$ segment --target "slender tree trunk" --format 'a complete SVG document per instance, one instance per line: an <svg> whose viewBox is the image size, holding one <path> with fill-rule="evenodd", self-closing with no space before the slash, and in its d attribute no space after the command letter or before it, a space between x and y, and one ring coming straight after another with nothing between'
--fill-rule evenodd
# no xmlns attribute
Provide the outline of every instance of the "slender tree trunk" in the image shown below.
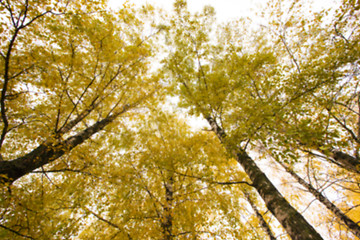
<svg viewBox="0 0 360 240"><path fill-rule="evenodd" d="M273 234L270 228L270 227L261 214L257 208L255 204L248 193L246 191L244 194L247 200L251 206L260 222L261 225L263 229L268 235L270 240L276 240L276 238Z"/></svg>
<svg viewBox="0 0 360 240"><path fill-rule="evenodd" d="M252 184L264 201L269 210L277 219L289 235L294 240L319 240L323 238L320 235L305 219L297 210L293 208L256 164L244 150L238 149L234 154L238 162L243 168L251 180ZM207 119L212 129L217 135L221 142L224 142L226 136L224 131L221 129L213 118L207 117ZM232 150L229 147L228 150Z"/></svg>
<svg viewBox="0 0 360 240"><path fill-rule="evenodd" d="M172 211L173 205L173 187L174 183L172 178L171 176L165 184L165 192L166 202L165 202L163 215L162 224L161 223L163 230L164 240L169 240L173 239L172 231L173 221L173 215Z"/></svg>
<svg viewBox="0 0 360 240"><path fill-rule="evenodd" d="M343 222L356 237L360 239L360 226L357 224L347 216L335 205L322 194L317 190L310 184L308 183L293 171L293 170L283 163L279 162L282 167L295 178L298 182L300 184L308 190L319 201L339 219Z"/></svg>

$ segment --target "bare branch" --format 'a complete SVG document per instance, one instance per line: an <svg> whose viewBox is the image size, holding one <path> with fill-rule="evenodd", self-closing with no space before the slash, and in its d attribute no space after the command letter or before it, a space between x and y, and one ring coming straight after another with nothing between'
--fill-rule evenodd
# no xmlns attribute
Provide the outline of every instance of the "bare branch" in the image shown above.
<svg viewBox="0 0 360 240"><path fill-rule="evenodd" d="M41 173L39 174L46 173L62 173L67 172L78 173L86 175L100 179L102 178L100 177L95 175L89 172L82 171L84 170L82 169L73 169L65 168L63 169L48 170L38 171L33 171L30 173Z"/></svg>
<svg viewBox="0 0 360 240"><path fill-rule="evenodd" d="M126 105L121 109L112 115L97 122L96 123L75 135L68 138L60 142L49 140L45 141L32 151L20 157L10 161L0 161L0 174L2 175L0 179L5 182L11 183L21 177L40 167L53 161L57 159L77 146L90 138L94 134L100 131L109 124L113 122L117 117L126 112L131 108L137 105L139 103L135 103L131 105Z"/></svg>
<svg viewBox="0 0 360 240"><path fill-rule="evenodd" d="M124 229L117 225L109 221L102 217L98 214L85 207L84 206L85 210L86 211L90 213L95 216L95 217L101 221L102 221L115 228L121 231L124 231Z"/></svg>
<svg viewBox="0 0 360 240"><path fill-rule="evenodd" d="M1 224L0 223L0 227L5 229L15 234L24 238L35 240L35 239L29 236L19 233L19 232L5 226Z"/></svg>
<svg viewBox="0 0 360 240"><path fill-rule="evenodd" d="M233 181L225 182L209 180L204 178L205 177L201 177L185 174L175 171L173 171L175 174L186 177L197 179L201 181L206 182L211 184L228 185L241 184L245 184L252 187L254 186L250 183L246 181Z"/></svg>
<svg viewBox="0 0 360 240"><path fill-rule="evenodd" d="M334 103L344 107L347 108L347 109L360 117L360 113L358 112L357 112L346 104L336 101L334 101Z"/></svg>
<svg viewBox="0 0 360 240"><path fill-rule="evenodd" d="M8 129L9 124L8 122L8 118L6 114L6 106L5 104L8 87L9 82L14 76L10 77L10 62L13 49L16 40L20 30L28 26L38 19L50 12L47 11L35 17L26 24L24 24L27 17L28 5L28 0L26 0L25 5L25 9L20 12L19 16L17 21L15 21L11 7L9 0L5 6L5 8L9 11L13 24L15 28L14 32L9 42L7 49L6 56L3 55L5 63L4 64L4 80L3 87L1 93L0 102L1 118L3 122L3 128L0 139L0 151L6 136ZM21 24L19 27L19 22L22 15L23 15Z"/></svg>
<svg viewBox="0 0 360 240"><path fill-rule="evenodd" d="M252 187L254 186L250 183L245 181L240 181L228 182L224 182L210 181L209 183L213 184L226 185L242 184L245 184L251 187Z"/></svg>
<svg viewBox="0 0 360 240"><path fill-rule="evenodd" d="M336 121L337 122L346 130L357 143L360 143L360 142L355 133L348 127L347 127L346 123L339 120L335 115L331 113L330 109L327 109L330 116L334 118Z"/></svg>

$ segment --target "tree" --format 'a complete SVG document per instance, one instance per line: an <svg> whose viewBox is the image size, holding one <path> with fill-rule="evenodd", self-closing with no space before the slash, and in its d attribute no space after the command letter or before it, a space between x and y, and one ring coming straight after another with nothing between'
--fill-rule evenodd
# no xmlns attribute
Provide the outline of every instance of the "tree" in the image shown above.
<svg viewBox="0 0 360 240"><path fill-rule="evenodd" d="M150 42L142 33L143 24L138 17L139 13L126 6L117 13L105 11L106 6L103 1L95 1L90 4L80 1L57 1L1 1L1 17L5 20L2 24L1 55L1 72L2 88L0 101L2 124L0 143L2 160L0 164L1 181L8 184L34 170L54 161L84 142L123 115L143 103L154 90L157 81L147 75L149 59L154 49Z"/></svg>
<svg viewBox="0 0 360 240"><path fill-rule="evenodd" d="M298 2L289 4L273 1L269 6L270 14L265 17L270 21L265 27L276 41L273 42L273 47L284 55L282 64L288 71L284 76L283 96L284 96L283 114L276 113L277 117L275 123L267 132L272 136L263 140L275 155L276 160L287 169L289 173L331 211L338 219L338 225L343 225L359 238L358 233L359 229L358 218L348 210L356 211L358 194L357 187L360 161L358 155L359 147L357 139L359 135L358 72L359 67L358 62L359 56L358 52L359 32L358 24L359 4L354 1L340 1L338 9L326 9L318 13L313 13L307 18L302 18L308 11ZM289 168L289 164L301 161L309 153L313 158L327 161L337 166L327 171L328 175L332 175L333 182L319 179L324 179L319 175L315 177L315 181L323 181L320 186L332 185L336 182L336 191L346 199L341 202L353 202L355 204L348 209L344 207L344 203L337 207L310 184L306 182ZM347 184L343 183L342 179L346 179ZM324 167L319 171L325 171Z"/></svg>
<svg viewBox="0 0 360 240"><path fill-rule="evenodd" d="M209 7L205 8L203 15L196 15L192 18L186 10L186 2L178 0L175 4L178 22L173 22L172 28L178 27L171 37L174 49L166 62L166 66L170 71L169 77L175 81L184 106L188 106L197 114L201 114L208 122L212 130L223 144L229 153L231 153L243 168L251 180L253 186L258 192L264 201L267 207L283 226L292 239L323 239L314 229L288 202L280 193L247 153L249 144L262 127L273 110L277 108L278 99L276 86L277 64L275 55L258 36L255 42L259 44L253 48L243 49L241 42L233 37L229 31L232 26L224 29L224 33L219 37L218 43L212 44L209 36L211 32L210 26L213 10ZM272 87L268 91L266 87Z"/></svg>
<svg viewBox="0 0 360 240"><path fill-rule="evenodd" d="M217 237L231 239L255 235L253 231L241 221L228 216L227 212L237 209L241 211L241 204L236 204L238 198L222 190L225 185L241 184L239 181L226 181L226 175L221 173L230 171L242 178L242 173L229 168L227 156L219 144L216 138L205 133L191 131L184 121L166 113L160 112L156 109L147 114L146 122L140 122L136 124L139 129L132 134L135 138L133 144L125 154L116 157L112 156L104 161L108 164L112 164L112 168L106 167L105 178L111 176L108 186L104 186L100 189L106 193L112 189L116 189L112 195L106 194L107 204L97 201L97 207L104 213L96 215L106 216L113 224L105 223L101 220L93 221L83 231L80 235L84 240L103 233L102 238L110 238L114 233L120 239L128 238L135 239L145 238L154 239L164 239L213 238ZM105 227L111 230L99 230ZM126 232L117 231L126 228Z"/></svg>
<svg viewBox="0 0 360 240"><path fill-rule="evenodd" d="M352 234L360 238L359 234L360 226L349 216L333 203L322 193L325 189L325 185L324 182L320 188L324 190L318 189L311 182L311 178L309 177L310 173L308 171L306 174L309 180L307 181L303 178L297 173L295 172L294 168L295 163L292 164L279 161L275 161L280 165L281 165L283 169L293 177L300 185L304 187L305 191L311 193L315 198L317 200L323 204L336 218L350 230ZM273 158L273 156L269 150L264 147L261 150L265 151L269 158ZM316 182L320 181L320 176L315 176L315 180ZM340 178L336 180L340 183ZM331 181L328 185L332 185ZM351 186L348 187L351 189ZM306 165L310 165L309 163Z"/></svg>
<svg viewBox="0 0 360 240"><path fill-rule="evenodd" d="M360 226L356 223L343 212L334 204L329 200L320 192L313 186L312 185L308 183L297 174L288 166L283 163L280 162L281 166L296 179L298 183L299 183L304 187L311 193L313 194L316 199L326 206L327 209L329 210L350 229L353 233L355 235L359 238L360 238Z"/></svg>
<svg viewBox="0 0 360 240"><path fill-rule="evenodd" d="M46 170L45 172L49 178L44 177L43 181L38 177L20 187L12 186L11 205L3 215L6 220L6 230L0 232L5 237L15 237L8 229L14 230L19 234L36 239L56 239L75 237L79 239L101 238L106 239L169 239L210 238L237 239L248 236L253 239L263 239L264 234L249 225L257 226L256 219L241 219L239 212L245 214L244 203L239 200L242 189L239 185L247 185L242 172L229 166L229 159L216 138L204 132L192 132L184 121L166 113L152 111L141 116L147 121L135 120L131 125L136 127L129 131L130 140L123 142L123 137L116 134L93 141L99 150L95 153L88 153L90 159L97 156L98 160L85 168L73 166L69 169ZM238 177L229 181L226 172L230 172ZM27 189L43 189L43 191L27 191ZM83 145L79 147L86 153ZM40 170L37 174L45 174ZM105 147L101 150L101 145ZM123 151L119 152L120 147Z"/></svg>
<svg viewBox="0 0 360 240"><path fill-rule="evenodd" d="M270 240L275 240L276 238L270 228L270 227L266 221L263 216L259 211L258 208L248 192L245 192L245 196L247 200L251 206L260 222L261 225L265 232L267 233Z"/></svg>
<svg viewBox="0 0 360 240"><path fill-rule="evenodd" d="M270 1L264 16L269 21L262 26L255 26L243 19L216 26L214 9L206 6L202 13L192 14L186 10L186 1L175 1L175 15L163 16L164 24L157 25L154 8L150 6L135 9L126 3L119 11L108 11L104 1L83 2L61 1L1 1L1 81L0 176L2 183L0 202L0 239L51 239L185 239L189 238L252 239L279 239L322 239L311 224L323 233L324 225L338 238L353 239L350 229L357 235L360 207L358 159L359 118L358 89L358 3L344 0L339 8L329 12L309 13L300 1ZM274 176L272 169L263 163L272 161L268 153L292 175L308 191L335 213L317 210L307 220L303 217L313 208L310 194L295 190L300 186L291 184L292 178L283 180L281 176ZM201 130L190 129L187 115L200 116L211 128ZM169 95L179 100L179 107L170 113ZM162 46L158 40L166 40L168 55L155 46ZM162 69L152 62L164 56ZM167 30L164 39L154 37L162 30ZM278 184L279 179L285 182L287 189ZM295 171L291 166L301 167ZM304 211L299 210L307 203Z"/></svg>
<svg viewBox="0 0 360 240"><path fill-rule="evenodd" d="M359 32L358 23L359 3L345 0L337 3L341 6L337 9L326 9L320 12L311 13L307 18L302 17L309 11L302 6L301 1L291 4L271 2L269 6L270 12L266 17L270 22L265 26L272 36L274 48L283 55L282 66L288 70L282 81L287 84L283 86L284 104L282 108L283 113L277 114L276 124L271 127L271 137L267 141L270 146L278 149L279 153L290 153L295 160L301 151L319 156L347 170L358 174L360 161L358 157L359 120L358 87ZM286 154L283 154L285 159L290 157Z"/></svg>

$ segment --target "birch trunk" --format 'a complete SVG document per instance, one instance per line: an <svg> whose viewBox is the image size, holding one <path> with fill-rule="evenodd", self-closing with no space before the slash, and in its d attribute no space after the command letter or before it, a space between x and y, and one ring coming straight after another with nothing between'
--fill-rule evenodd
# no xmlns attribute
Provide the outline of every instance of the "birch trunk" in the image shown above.
<svg viewBox="0 0 360 240"><path fill-rule="evenodd" d="M287 166L285 164L281 163L280 164L285 170L295 178L298 182L300 184L304 187L319 201L339 219L345 224L356 237L360 239L360 226L357 224L347 216L335 205L322 194L317 190L310 184L308 183L303 179Z"/></svg>
<svg viewBox="0 0 360 240"><path fill-rule="evenodd" d="M273 214L284 228L290 237L294 240L321 240L322 238L319 233L315 230L297 210L293 208L256 164L252 158L244 151L241 149L236 150L238 151L233 152L238 162L243 168L251 180L253 186L257 191L265 203L270 212ZM212 129L223 143L226 136L224 130L220 128L214 119L210 117L206 118Z"/></svg>

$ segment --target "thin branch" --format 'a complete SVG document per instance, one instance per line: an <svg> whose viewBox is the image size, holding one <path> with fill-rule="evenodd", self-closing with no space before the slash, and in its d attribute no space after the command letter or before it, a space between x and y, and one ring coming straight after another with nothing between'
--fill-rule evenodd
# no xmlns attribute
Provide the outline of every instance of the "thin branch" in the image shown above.
<svg viewBox="0 0 360 240"><path fill-rule="evenodd" d="M140 180L143 186L142 186L153 202L153 206L156 213L159 219L162 215L158 208L156 204L157 203L162 207L160 208L164 208L164 206L153 194L148 187L147 183L146 185L145 183L142 176L139 171L133 163L129 160L130 165L131 165L135 172L135 173Z"/></svg>
<svg viewBox="0 0 360 240"><path fill-rule="evenodd" d="M119 230L122 231L124 231L124 229L113 223L105 219L98 214L85 207L84 207L86 211L87 211L93 215L100 220Z"/></svg>
<svg viewBox="0 0 360 240"><path fill-rule="evenodd" d="M13 79L17 77L26 72L35 66L35 64L33 64L28 67L22 70L14 75L10 77L9 76L9 80Z"/></svg>
<svg viewBox="0 0 360 240"><path fill-rule="evenodd" d="M35 17L27 23L26 24L21 26L20 29L24 28L28 26L38 19L49 13L51 13L51 9L50 11L46 11L39 15Z"/></svg>
<svg viewBox="0 0 360 240"><path fill-rule="evenodd" d="M329 115L335 119L336 121L337 122L346 130L357 143L360 143L360 142L356 135L352 130L348 128L345 122L344 123L337 118L334 114L333 115L329 109L328 110Z"/></svg>
<svg viewBox="0 0 360 240"><path fill-rule="evenodd" d="M301 214L304 214L307 210L312 204L313 203L318 199L315 198L311 200L308 204L301 212Z"/></svg>
<svg viewBox="0 0 360 240"><path fill-rule="evenodd" d="M35 17L27 23L25 25L24 23L27 17L28 5L28 0L25 3L25 9L20 12L17 22L15 21L11 7L9 1L7 1L7 6L4 7L9 11L15 30L10 40L7 48L7 52L5 57L4 72L4 81L0 99L1 118L3 122L3 128L0 139L0 151L6 136L8 129L9 124L8 122L8 118L6 114L6 107L5 105L6 95L8 88L9 81L15 76L11 77L9 76L10 69L10 62L11 56L15 42L20 31L22 29L28 26L38 19L50 12L47 11ZM23 18L19 27L19 23L21 16L23 14Z"/></svg>
<svg viewBox="0 0 360 240"><path fill-rule="evenodd" d="M203 178L204 177L199 177L191 175L180 173L176 171L173 171L174 173L179 175L181 176L193 178L212 184L227 185L241 184L245 184L252 187L254 186L250 183L246 181L234 181L224 182L208 180Z"/></svg>
<svg viewBox="0 0 360 240"><path fill-rule="evenodd" d="M242 181L226 182L222 182L210 181L212 182L208 182L212 184L227 185L241 184L245 184L251 187L252 187L254 186L250 183L246 181Z"/></svg>
<svg viewBox="0 0 360 240"><path fill-rule="evenodd" d="M358 112L357 112L346 104L336 101L334 101L334 103L344 107L347 108L347 109L360 117L360 113Z"/></svg>
<svg viewBox="0 0 360 240"><path fill-rule="evenodd" d="M207 231L186 231L188 232L183 232L173 235L174 236L179 236L191 234L195 234L195 236L198 236L200 234L209 234L213 236L218 236L217 234ZM195 238L196 240L196 237Z"/></svg>
<svg viewBox="0 0 360 240"><path fill-rule="evenodd" d="M280 38L284 45L286 49L286 50L291 58L293 62L297 69L298 73L301 73L301 71L298 63L294 55L291 50L288 46L283 35L282 37L280 34Z"/></svg>
<svg viewBox="0 0 360 240"><path fill-rule="evenodd" d="M62 169L50 170L37 171L33 171L30 173L42 173L40 174L47 173L62 173L67 172L78 173L94 177L100 179L102 178L100 177L95 175L89 172L86 172L81 169L73 169L66 168Z"/></svg>
<svg viewBox="0 0 360 240"><path fill-rule="evenodd" d="M345 39L345 42L349 45L350 44L348 39L337 29L338 22L337 21L334 25L334 29L336 34L342 38L344 41Z"/></svg>
<svg viewBox="0 0 360 240"><path fill-rule="evenodd" d="M15 234L24 238L35 240L35 239L29 236L19 233L19 232L9 228L1 224L0 223L0 227L5 229Z"/></svg>
<svg viewBox="0 0 360 240"><path fill-rule="evenodd" d="M57 189L60 189L60 187L55 184L50 178L47 174L47 173L44 169L42 165L41 168L42 171L41 171L49 181L50 183L54 185Z"/></svg>
<svg viewBox="0 0 360 240"><path fill-rule="evenodd" d="M322 159L323 159L337 165L338 166L342 168L344 168L344 166L340 164L340 163L329 157L325 155L321 155L308 150L302 149L300 147L300 150L316 157L321 160Z"/></svg>

